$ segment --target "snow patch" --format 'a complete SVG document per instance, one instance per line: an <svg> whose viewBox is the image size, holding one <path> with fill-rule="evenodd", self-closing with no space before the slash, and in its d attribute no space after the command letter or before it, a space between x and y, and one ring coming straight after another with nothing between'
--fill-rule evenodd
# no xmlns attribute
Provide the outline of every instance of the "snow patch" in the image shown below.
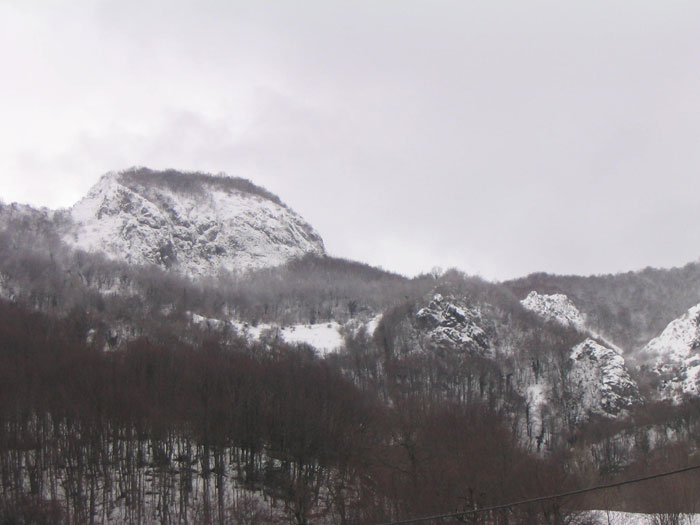
<svg viewBox="0 0 700 525"><path fill-rule="evenodd" d="M299 324L281 327L275 324L261 323L254 326L237 320L224 321L219 319L209 318L190 312L191 322L201 328L214 331L222 331L227 327L231 327L250 342L259 341L268 334L281 339L286 343L294 345L299 344L306 344L312 347L322 355L337 351L344 347L344 338L341 332L343 327L339 323L332 321L327 323L307 324Z"/></svg>
<svg viewBox="0 0 700 525"><path fill-rule="evenodd" d="M320 354L325 354L336 351L344 346L344 339L340 332L341 325L334 321L326 324L295 325L288 327L280 328L280 333L283 340L290 344L307 344L318 350Z"/></svg>
<svg viewBox="0 0 700 525"><path fill-rule="evenodd" d="M367 322L365 326L368 335L372 336L375 332L381 321L384 314L378 314Z"/></svg>

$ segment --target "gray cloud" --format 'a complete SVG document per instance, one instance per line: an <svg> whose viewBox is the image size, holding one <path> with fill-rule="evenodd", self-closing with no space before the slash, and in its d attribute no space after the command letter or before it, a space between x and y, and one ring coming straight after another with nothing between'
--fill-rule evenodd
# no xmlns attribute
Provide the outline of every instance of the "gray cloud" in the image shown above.
<svg viewBox="0 0 700 525"><path fill-rule="evenodd" d="M69 8L45 2L0 3L0 56L8 74L0 87L0 111L6 124L0 132L0 193L2 198L55 206L71 204L104 172L136 165L226 172L249 178L277 193L318 228L332 253L408 273L453 266L496 279L539 270L573 273L622 271L652 265L674 266L697 258L700 252L700 208L693 202L700 159L700 71L696 66L700 49L700 4L692 2L414 2L406 0L379 2L116 2L73 2Z"/></svg>

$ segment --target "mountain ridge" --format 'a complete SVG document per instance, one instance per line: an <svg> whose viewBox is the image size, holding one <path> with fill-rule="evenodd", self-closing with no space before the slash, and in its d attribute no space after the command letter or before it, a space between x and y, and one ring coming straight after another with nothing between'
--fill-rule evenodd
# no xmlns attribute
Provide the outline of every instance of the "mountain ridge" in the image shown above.
<svg viewBox="0 0 700 525"><path fill-rule="evenodd" d="M4 206L0 216L14 213L50 220L61 217L57 230L61 240L75 249L102 253L109 258L139 265L150 264L173 270L195 279L222 271L237 272L279 265L309 253L325 255L324 243L319 234L300 216L283 203L277 196L245 179L197 172L185 173L173 170L157 171L144 168L133 168L120 172L111 172L102 176L83 198L66 210L37 209L24 205Z"/></svg>

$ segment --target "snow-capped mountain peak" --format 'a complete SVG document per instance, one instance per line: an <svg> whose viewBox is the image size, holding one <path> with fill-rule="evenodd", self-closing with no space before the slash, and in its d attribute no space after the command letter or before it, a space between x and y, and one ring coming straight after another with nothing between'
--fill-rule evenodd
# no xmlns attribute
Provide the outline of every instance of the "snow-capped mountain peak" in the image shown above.
<svg viewBox="0 0 700 525"><path fill-rule="evenodd" d="M563 325L572 327L581 331L585 331L585 321L583 316L571 300L565 294L540 294L535 291L531 291L526 298L521 301L522 306L543 318L553 320Z"/></svg>
<svg viewBox="0 0 700 525"><path fill-rule="evenodd" d="M111 258L124 260L132 264L154 264L179 271L193 277L215 273L220 269L238 271L282 264L293 258L309 253L324 254L322 238L300 216L288 208L275 196L244 179L200 174L185 174L172 171L156 172L145 168L104 175L87 195L70 209L73 224L64 235L64 240L75 248L103 253Z"/></svg>

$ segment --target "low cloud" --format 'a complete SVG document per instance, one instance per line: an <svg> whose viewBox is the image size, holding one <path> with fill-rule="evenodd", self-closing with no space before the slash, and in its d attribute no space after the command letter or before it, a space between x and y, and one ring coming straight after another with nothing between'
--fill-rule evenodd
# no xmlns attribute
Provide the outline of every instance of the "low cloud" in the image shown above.
<svg viewBox="0 0 700 525"><path fill-rule="evenodd" d="M53 206L71 205L102 173L135 165L228 173L249 178L278 194L319 230L332 254L365 261L410 274L451 265L492 278L505 278L539 270L567 273L596 273L681 264L698 257L700 208L694 202L695 173L700 167L699 73L695 65L700 5L622 2L610 4L514 6L487 2L401 3L354 2L291 4L284 2L212 3L205 9L183 1L170 4L101 1L64 11L30 3L0 6L7 70L0 106L9 123L0 134L0 178L3 198Z"/></svg>

